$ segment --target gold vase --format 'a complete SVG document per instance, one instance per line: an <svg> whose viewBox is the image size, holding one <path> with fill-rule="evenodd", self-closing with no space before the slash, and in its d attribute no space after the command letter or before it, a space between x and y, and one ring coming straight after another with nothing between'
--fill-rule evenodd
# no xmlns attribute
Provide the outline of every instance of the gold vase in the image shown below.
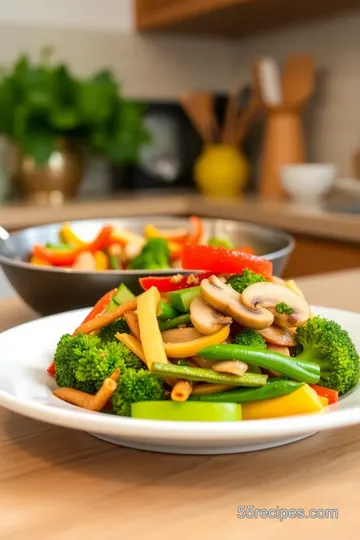
<svg viewBox="0 0 360 540"><path fill-rule="evenodd" d="M63 203L64 201L73 199L75 195L82 178L84 170L84 156L81 148L75 144L65 140L58 141L57 149L51 155L48 161L44 166L38 167L32 158L24 155L18 147L14 148L12 168L12 176L18 187L21 194L28 201L40 205L58 205Z"/></svg>

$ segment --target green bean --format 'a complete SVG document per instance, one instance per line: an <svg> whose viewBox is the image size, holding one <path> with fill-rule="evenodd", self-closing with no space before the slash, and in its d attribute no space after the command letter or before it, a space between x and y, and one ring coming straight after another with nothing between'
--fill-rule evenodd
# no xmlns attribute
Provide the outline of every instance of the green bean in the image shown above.
<svg viewBox="0 0 360 540"><path fill-rule="evenodd" d="M187 380L213 383L220 384L225 384L235 386L248 386L253 387L262 386L266 384L268 378L267 375L247 373L241 376L216 372L210 369L198 368L180 365L161 363L153 363L151 367L151 372L162 377L177 378Z"/></svg>
<svg viewBox="0 0 360 540"><path fill-rule="evenodd" d="M157 317L159 319L157 320L166 321L177 318L178 315L179 317L179 314L171 305L166 302L162 301L160 301L160 311Z"/></svg>
<svg viewBox="0 0 360 540"><path fill-rule="evenodd" d="M265 385L259 388L236 389L223 392L208 394L191 395L188 399L192 401L218 402L241 403L270 399L283 396L292 393L305 384L301 382L289 381L281 380L272 382L272 380Z"/></svg>
<svg viewBox="0 0 360 540"><path fill-rule="evenodd" d="M121 269L120 261L118 256L116 255L109 255L109 263L110 269L115 270Z"/></svg>
<svg viewBox="0 0 360 540"><path fill-rule="evenodd" d="M190 314L186 313L188 314L181 315L173 319L167 321L163 321L159 323L159 327L161 331L167 330L170 329L177 328L182 325L186 325L190 324L191 320L190 319Z"/></svg>
<svg viewBox="0 0 360 540"><path fill-rule="evenodd" d="M320 376L320 368L318 364L313 362L296 360L296 358L288 357L274 351L251 347L236 345L218 345L204 348L198 352L198 355L210 360L216 361L231 360L240 360L253 365L279 372L299 382L314 383L318 383Z"/></svg>

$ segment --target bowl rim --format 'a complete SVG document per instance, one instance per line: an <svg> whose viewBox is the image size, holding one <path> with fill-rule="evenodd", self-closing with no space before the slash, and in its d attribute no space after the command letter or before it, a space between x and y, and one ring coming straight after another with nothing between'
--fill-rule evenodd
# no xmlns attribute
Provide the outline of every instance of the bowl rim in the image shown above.
<svg viewBox="0 0 360 540"><path fill-rule="evenodd" d="M184 274L199 273L203 270L187 270L180 268L174 268L159 270L109 270L93 271L79 270L68 268L34 265L29 262L14 259L1 253L2 248L12 237L19 236L29 231L36 231L40 229L45 229L50 226L63 225L64 221L59 222L58 221L40 225L24 228L10 234L10 237L6 240L0 239L0 265L5 266L16 267L33 271L48 272L52 272L58 274L93 275L101 276L102 275L132 275L136 274L140 276L155 275L173 275L177 273ZM290 254L294 250L295 244L295 239L291 234L282 230L275 228L269 228L255 223L238 220L200 216L204 221L222 221L242 224L249 228L255 232L270 234L274 234L288 244L285 247L262 256L270 261ZM106 218L90 218L78 220L70 220L70 223L75 225L85 223L109 223L118 221L124 219L131 221L136 220L147 222L150 220L167 220L186 219L186 216L174 216L163 214L152 214L154 215L136 216L128 216L125 218L114 217Z"/></svg>

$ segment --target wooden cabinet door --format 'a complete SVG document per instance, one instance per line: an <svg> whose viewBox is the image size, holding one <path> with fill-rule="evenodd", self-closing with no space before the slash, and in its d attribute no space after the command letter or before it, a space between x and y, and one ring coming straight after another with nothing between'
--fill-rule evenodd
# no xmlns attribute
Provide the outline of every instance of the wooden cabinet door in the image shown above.
<svg viewBox="0 0 360 540"><path fill-rule="evenodd" d="M154 26L163 26L177 24L187 19L229 7L239 4L244 4L255 0L136 0L136 16L138 29L148 29Z"/></svg>

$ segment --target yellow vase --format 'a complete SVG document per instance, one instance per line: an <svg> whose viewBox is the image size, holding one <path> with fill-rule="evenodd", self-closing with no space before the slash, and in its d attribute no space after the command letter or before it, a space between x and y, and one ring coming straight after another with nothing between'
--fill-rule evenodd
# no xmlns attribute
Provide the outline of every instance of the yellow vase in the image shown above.
<svg viewBox="0 0 360 540"><path fill-rule="evenodd" d="M205 195L213 197L235 197L241 194L246 184L249 174L249 165L241 150L229 145L220 144L206 146L196 162L194 168L194 179L197 186Z"/></svg>

